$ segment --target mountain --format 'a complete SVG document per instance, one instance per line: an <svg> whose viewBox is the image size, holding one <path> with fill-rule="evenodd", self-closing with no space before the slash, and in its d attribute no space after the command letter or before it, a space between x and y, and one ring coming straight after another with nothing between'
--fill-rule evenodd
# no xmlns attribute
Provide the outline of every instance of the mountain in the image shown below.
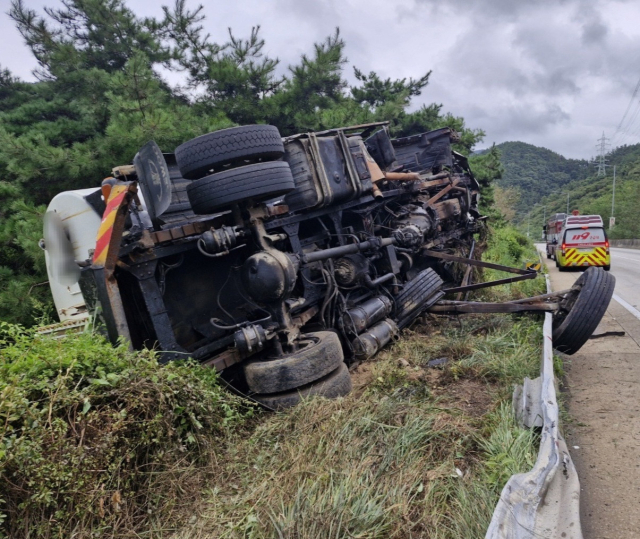
<svg viewBox="0 0 640 539"><path fill-rule="evenodd" d="M516 221L518 215L522 216L532 206L542 198L555 191L561 192L566 185L587 178L590 172L588 162L584 160L568 159L548 149L521 142L505 142L496 146L499 150L504 171L501 179L496 182L499 188L503 190L515 190L518 195L509 197L515 205L516 215Z"/></svg>
<svg viewBox="0 0 640 539"><path fill-rule="evenodd" d="M613 214L616 218L616 225L609 233L610 238L640 238L640 144L618 147L606 156L608 165L605 176L598 176L595 166L588 167L587 161L568 159L549 150L518 142L508 142L497 146L501 152L501 159L505 172L502 179L498 181L499 190L496 194L496 200L506 200L513 220L525 230L529 229L531 237L538 238L545 218L555 212L566 212L568 198L570 211L577 210L582 214L600 214L607 224L612 213L613 169L615 164L616 180L615 203ZM505 196L505 191L512 196Z"/></svg>

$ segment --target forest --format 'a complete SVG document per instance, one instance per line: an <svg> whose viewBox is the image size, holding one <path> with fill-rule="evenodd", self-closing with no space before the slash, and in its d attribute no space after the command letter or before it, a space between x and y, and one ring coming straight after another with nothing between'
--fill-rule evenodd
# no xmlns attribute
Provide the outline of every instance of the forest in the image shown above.
<svg viewBox="0 0 640 539"><path fill-rule="evenodd" d="M442 104L415 105L415 100L428 85L431 72L417 74L414 78L393 79L349 65L346 54L347 46L338 28L321 43L311 43L297 63L282 70L255 26L247 37L237 37L231 28L226 36L209 36L202 8L182 0L163 8L163 18L140 18L121 0L63 0L62 7L35 11L26 0L12 0L9 14L37 62L36 82L24 82L0 67L0 319L29 325L39 321L53 321L43 254L37 244L42 235L42 217L51 198L63 190L97 186L115 165L130 163L138 148L153 138L164 152L172 152L179 143L204 133L240 124L265 123L276 125L283 135L388 119L394 137L450 126L462 135L456 150L468 155L483 138L483 130L466 126L464 119L444 111ZM482 186L485 209L491 212L492 192L491 181L501 173L498 151L494 148L472 159L472 166ZM169 84L162 75L177 73L181 84ZM351 68L356 85L348 84L345 74Z"/></svg>
<svg viewBox="0 0 640 539"><path fill-rule="evenodd" d="M497 184L502 190L516 189L519 195L509 209L521 214L542 198L574 181L585 179L589 174L589 163L585 160L568 159L550 150L522 142L504 142L496 146L500 153L504 171Z"/></svg>
<svg viewBox="0 0 640 539"><path fill-rule="evenodd" d="M599 175L596 165L585 160L568 159L547 149L520 142L507 142L496 146L500 153L504 172L501 179L497 180L496 197L497 205L508 220L517 224L534 239L540 238L544 218L554 213L565 213L569 205L569 211L577 210L582 214L600 214L607 224L611 215L616 217L616 225L608 231L609 238L640 238L640 222L637 217L637 206L640 199L640 144L617 147L606 156L607 164L605 175ZM616 176L616 191L612 209L614 165Z"/></svg>

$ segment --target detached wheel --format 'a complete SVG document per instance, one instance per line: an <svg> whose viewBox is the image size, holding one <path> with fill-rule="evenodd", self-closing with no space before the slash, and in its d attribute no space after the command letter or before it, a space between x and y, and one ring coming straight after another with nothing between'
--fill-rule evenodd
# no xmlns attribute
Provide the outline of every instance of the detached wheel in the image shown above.
<svg viewBox="0 0 640 539"><path fill-rule="evenodd" d="M230 164L234 164L244 160L259 159L278 159L284 155L284 147L279 131L275 126L267 125L249 125L221 130L206 134L188 141L177 147L175 151L176 160L181 173L184 178L191 179L199 178L214 168Z"/></svg>
<svg viewBox="0 0 640 539"><path fill-rule="evenodd" d="M206 215L244 200L252 199L257 201L273 198L287 193L294 189L295 185L289 165L285 162L278 161L274 162L259 163L236 168L204 177L189 184L186 189L194 213L201 215Z"/></svg>
<svg viewBox="0 0 640 539"><path fill-rule="evenodd" d="M245 364L244 371L248 386L254 393L268 394L288 391L311 383L336 370L344 361L344 355L340 341L336 333L325 331L303 335L299 341L300 347L297 351L292 352L273 360L254 360Z"/></svg>
<svg viewBox="0 0 640 539"><path fill-rule="evenodd" d="M443 283L442 278L432 269L430 268L422 271L411 280L405 284L401 292L395 297L396 309L396 318L400 328L406 327L409 323L423 311L430 307L445 294L439 291Z"/></svg>
<svg viewBox="0 0 640 539"><path fill-rule="evenodd" d="M604 315L612 297L615 285L615 278L601 268L589 267L576 281L570 292L561 304L559 313L554 317L552 338L554 347L559 351L571 355L578 351L591 336Z"/></svg>
<svg viewBox="0 0 640 539"><path fill-rule="evenodd" d="M257 394L252 396L252 398L271 409L277 410L281 410L295 406L303 399L313 396L321 396L327 398L336 398L347 395L351 391L352 387L351 378L347 367L345 363L326 376L319 380L307 386L303 387L287 392L265 395Z"/></svg>

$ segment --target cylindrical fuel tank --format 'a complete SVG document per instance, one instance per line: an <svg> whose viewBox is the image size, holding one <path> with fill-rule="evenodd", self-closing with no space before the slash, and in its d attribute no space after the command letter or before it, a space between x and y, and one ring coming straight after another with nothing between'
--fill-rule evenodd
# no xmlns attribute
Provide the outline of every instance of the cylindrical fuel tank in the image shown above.
<svg viewBox="0 0 640 539"><path fill-rule="evenodd" d="M367 328L389 315L393 309L393 305L390 299L384 296L378 296L368 300L347 311L344 322L346 328L353 327L356 333L361 333Z"/></svg>
<svg viewBox="0 0 640 539"><path fill-rule="evenodd" d="M390 319L385 319L356 337L352 342L352 345L357 359L364 360L373 356L395 336L398 334L398 328L394 321Z"/></svg>

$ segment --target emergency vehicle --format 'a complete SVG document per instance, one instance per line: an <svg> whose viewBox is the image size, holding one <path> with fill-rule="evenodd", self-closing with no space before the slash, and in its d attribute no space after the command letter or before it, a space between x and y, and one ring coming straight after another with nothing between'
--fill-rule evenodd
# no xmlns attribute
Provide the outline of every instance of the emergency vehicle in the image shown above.
<svg viewBox="0 0 640 539"><path fill-rule="evenodd" d="M607 272L610 268L610 257L609 242L605 232L602 217L598 215L579 215L575 211L573 215L558 214L552 215L545 228L547 248L547 257L554 259L558 268L563 271L573 268L593 266L603 267Z"/></svg>
<svg viewBox="0 0 640 539"><path fill-rule="evenodd" d="M551 214L543 229L543 233L546 240L546 255L548 259L555 259L555 249L557 244L562 242L560 239L563 225L567 215L564 213Z"/></svg>

